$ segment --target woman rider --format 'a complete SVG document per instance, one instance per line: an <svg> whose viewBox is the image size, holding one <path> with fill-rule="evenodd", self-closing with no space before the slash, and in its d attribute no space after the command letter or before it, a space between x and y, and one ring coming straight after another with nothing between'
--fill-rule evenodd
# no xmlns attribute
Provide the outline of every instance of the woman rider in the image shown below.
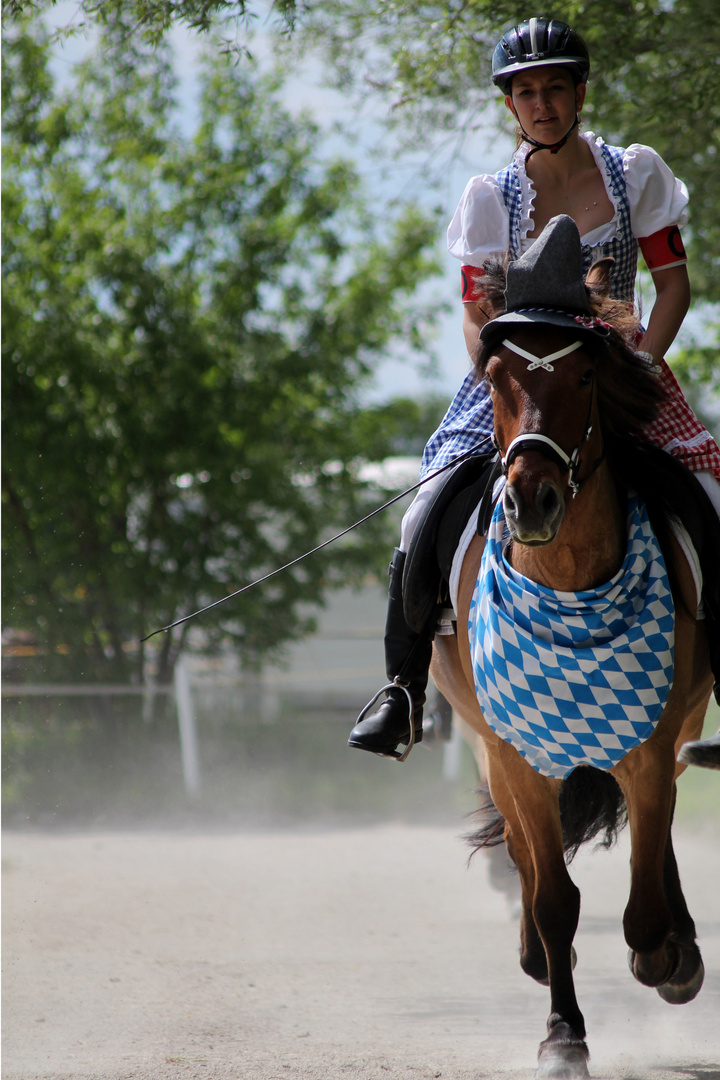
<svg viewBox="0 0 720 1080"><path fill-rule="evenodd" d="M591 132L581 133L578 126L590 67L587 48L578 33L557 19L531 18L505 33L494 49L491 80L505 93L505 103L519 125L520 145L511 163L495 175L479 175L469 181L448 230L448 249L462 264L463 332L470 355L486 318L482 308L483 261L508 249L512 259L523 253L555 214L571 215L581 234L585 273L600 257L613 257L610 295L633 303L639 246L653 279L657 299L637 350L647 353L660 369L660 381L667 396L660 417L646 429L647 440L677 456L695 472L720 514L720 450L687 404L664 358L682 323L691 299L680 229L689 199L684 185L652 149L635 143L626 149L609 146ZM348 745L397 758L397 746L411 739L407 690L412 700L416 742L422 737L422 711L435 625L418 636L404 622L401 590L403 565L412 535L442 477L426 482L402 521L401 541L390 567L389 603L385 637L387 675L399 684L371 716L358 718ZM432 473L472 449L489 450L493 426L492 404L487 388L470 372L424 452L421 475Z"/></svg>

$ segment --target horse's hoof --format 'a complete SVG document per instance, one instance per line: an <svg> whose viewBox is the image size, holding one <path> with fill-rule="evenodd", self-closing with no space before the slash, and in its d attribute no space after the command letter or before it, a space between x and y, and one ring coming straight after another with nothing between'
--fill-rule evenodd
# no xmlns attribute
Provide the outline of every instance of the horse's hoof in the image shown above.
<svg viewBox="0 0 720 1080"><path fill-rule="evenodd" d="M704 966L699 950L696 945L686 946L681 946L681 961L675 973L671 979L656 988L659 995L663 1000L671 1004L684 1004L694 999L701 988L704 980Z"/></svg>
<svg viewBox="0 0 720 1080"><path fill-rule="evenodd" d="M628 966L634 978L643 985L656 989L665 985L673 979L682 966L682 953L679 943L670 939L667 943L665 957L665 965L664 970L660 971L657 965L652 965L647 955L631 949L628 952Z"/></svg>
<svg viewBox="0 0 720 1080"><path fill-rule="evenodd" d="M538 1067L535 1074L535 1080L589 1080L590 1075L587 1066L587 1058L578 1052L577 1061L572 1061L565 1057L546 1061L539 1059Z"/></svg>
<svg viewBox="0 0 720 1080"><path fill-rule="evenodd" d="M540 1045L536 1075L536 1080L587 1080L589 1073L587 1065L589 1052L585 1041L574 1033L569 1024L561 1022L553 1028L548 1038Z"/></svg>

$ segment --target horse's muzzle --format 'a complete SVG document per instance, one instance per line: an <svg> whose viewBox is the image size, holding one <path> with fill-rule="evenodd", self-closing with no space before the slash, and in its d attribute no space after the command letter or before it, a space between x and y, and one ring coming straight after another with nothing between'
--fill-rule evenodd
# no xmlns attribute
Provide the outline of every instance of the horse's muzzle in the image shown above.
<svg viewBox="0 0 720 1080"><path fill-rule="evenodd" d="M513 540L519 543L531 546L547 545L554 541L563 518L565 507L564 500L556 485L547 481L542 481L528 490L528 486L509 482L504 489L503 506L506 520Z"/></svg>

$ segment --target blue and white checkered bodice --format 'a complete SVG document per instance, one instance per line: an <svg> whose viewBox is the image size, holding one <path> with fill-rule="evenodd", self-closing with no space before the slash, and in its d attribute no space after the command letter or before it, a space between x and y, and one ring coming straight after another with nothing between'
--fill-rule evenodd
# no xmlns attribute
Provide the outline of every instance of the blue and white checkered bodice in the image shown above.
<svg viewBox="0 0 720 1080"><path fill-rule="evenodd" d="M481 453L490 450L494 423L492 403L485 384L477 382L473 370L466 377L445 416L425 447L420 473L423 477L449 463L474 447ZM617 234L611 241L593 246L582 245L583 270L586 274L592 263L608 255L615 260L611 272L611 288L614 296L633 302L638 259L638 243L632 233L630 211L623 169L623 148L603 144L601 150L617 208ZM522 195L518 161L515 157L512 163L495 175L509 215L509 248L513 259L522 254L520 230L522 214Z"/></svg>
<svg viewBox="0 0 720 1080"><path fill-rule="evenodd" d="M638 260L638 243L632 232L630 209L626 188L623 164L624 148L602 144L600 148L607 175L617 208L617 234L611 241L593 246L582 245L583 275L587 274L592 264L600 258L611 257L615 260L611 272L611 296L633 302ZM520 178L520 162L516 156L509 165L495 174L509 217L509 249L514 260L522 254L521 234L522 206L522 190Z"/></svg>

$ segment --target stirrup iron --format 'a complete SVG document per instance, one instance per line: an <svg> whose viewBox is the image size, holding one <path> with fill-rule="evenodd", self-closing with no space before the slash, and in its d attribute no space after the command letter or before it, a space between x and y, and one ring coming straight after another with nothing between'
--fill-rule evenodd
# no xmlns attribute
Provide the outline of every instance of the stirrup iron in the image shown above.
<svg viewBox="0 0 720 1080"><path fill-rule="evenodd" d="M355 724L360 724L370 710L375 704L382 694L391 689L400 689L404 691L408 702L410 735L408 745L401 755L397 750L391 753L379 753L378 756L390 758L400 763L406 760L415 743L414 705L408 688L399 681L395 680L381 687L362 710Z"/></svg>

